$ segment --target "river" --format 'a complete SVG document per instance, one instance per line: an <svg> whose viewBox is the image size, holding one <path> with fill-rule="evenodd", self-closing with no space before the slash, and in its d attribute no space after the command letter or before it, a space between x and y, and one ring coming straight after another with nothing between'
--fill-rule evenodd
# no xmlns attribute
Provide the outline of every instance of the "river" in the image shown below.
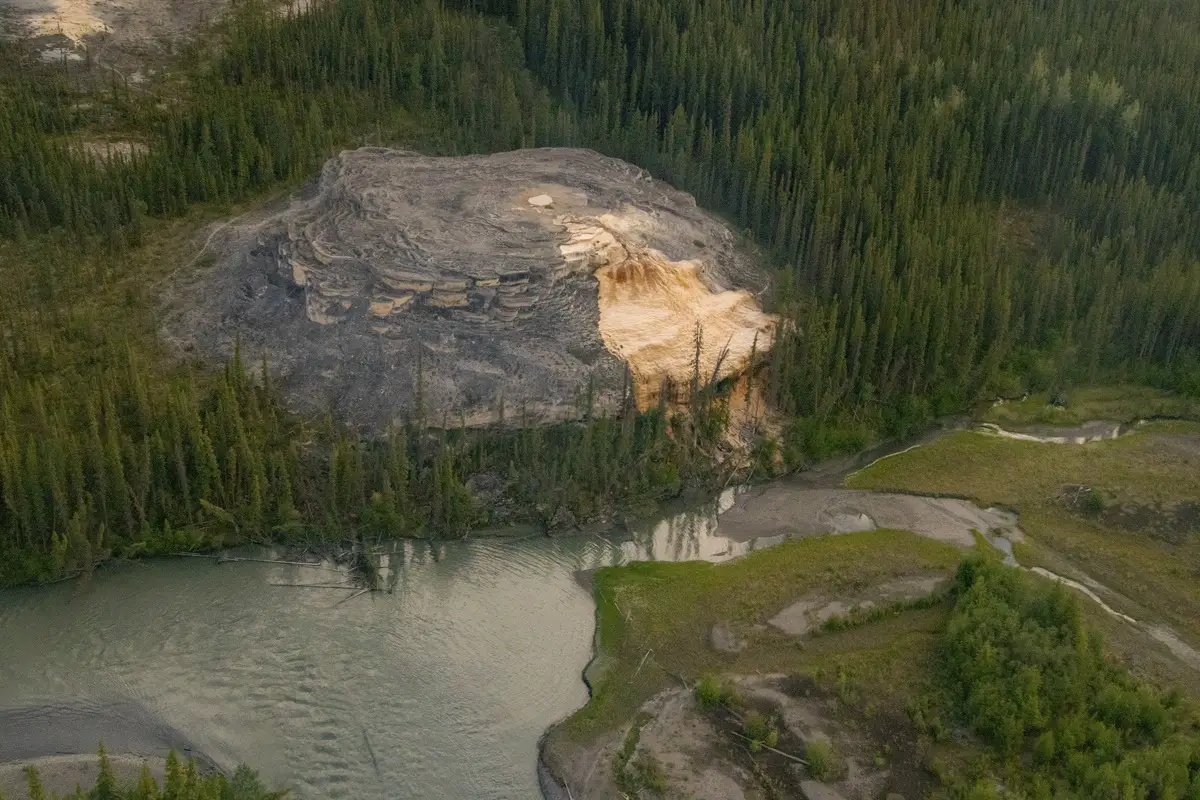
<svg viewBox="0 0 1200 800"><path fill-rule="evenodd" d="M105 567L81 588L72 583L0 592L0 709L8 713L7 758L26 758L60 750L91 753L102 730L111 749L153 753L159 741L186 742L224 768L245 760L270 779L293 787L298 798L537 798L536 742L546 727L587 702L580 675L591 654L594 606L575 572L636 559L727 559L755 545L728 541L716 534L717 503L654 520L621 538L586 536L439 543L401 542L391 560L398 573L395 592L349 598L348 591L271 586L275 583L336 583L340 577L331 571L258 563L215 564L205 559L159 559ZM719 502L729 505L734 493L728 490Z"/></svg>

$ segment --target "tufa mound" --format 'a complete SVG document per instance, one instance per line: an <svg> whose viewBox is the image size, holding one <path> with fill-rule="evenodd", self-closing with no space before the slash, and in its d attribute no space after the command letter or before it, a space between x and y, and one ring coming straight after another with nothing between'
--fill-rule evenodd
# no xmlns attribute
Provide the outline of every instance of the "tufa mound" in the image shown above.
<svg viewBox="0 0 1200 800"><path fill-rule="evenodd" d="M662 387L689 385L695 368L695 330L703 330L700 367L705 378L734 376L744 370L752 354L770 349L775 319L762 312L754 296L766 286L766 276L736 246L735 235L691 199L627 163L580 149L537 149L483 156L435 158L375 147L344 152L326 164L318 185L270 215L225 237L215 267L175 283L164 333L183 350L215 358L228 357L238 336L248 360L263 354L295 407L380 429L415 411L418 397L430 423L489 424L501 414L520 423L546 422L578 416L588 386L598 409L617 408L628 388L642 408L657 401Z"/></svg>

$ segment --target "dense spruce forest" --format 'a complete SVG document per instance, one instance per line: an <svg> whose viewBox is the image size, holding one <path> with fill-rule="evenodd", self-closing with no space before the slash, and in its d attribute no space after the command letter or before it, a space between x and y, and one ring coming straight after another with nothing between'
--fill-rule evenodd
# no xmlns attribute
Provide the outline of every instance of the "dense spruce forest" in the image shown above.
<svg viewBox="0 0 1200 800"><path fill-rule="evenodd" d="M767 466L777 445L790 468L880 435L900 435L981 399L1085 381L1134 380L1200 395L1200 84L1200 8L1185 2L802 0L729 4L707 0L325 0L296 15L254 0L241 0L152 84L137 87L93 62L42 64L20 44L0 46L0 571L0 585L84 571L110 553L167 552L249 540L317 541L405 534L454 535L497 521L586 519L612 507L657 500L723 473L714 461L727 419L720 398L707 391L686 415L658 411L592 419L585 386L580 388L580 423L536 430L453 431L453 416L420 409L386 438L287 415L251 352L219 371L171 361L155 342L154 283L195 262L173 240L199 223L305 181L339 147L381 142L449 154L549 145L587 146L638 163L738 223L776 269L770 305L786 319L765 371L769 401L784 423L779 442L765 438L751 462ZM481 474L503 485L505 514L474 499L467 480ZM134 141L130 152L86 153L82 141Z"/></svg>

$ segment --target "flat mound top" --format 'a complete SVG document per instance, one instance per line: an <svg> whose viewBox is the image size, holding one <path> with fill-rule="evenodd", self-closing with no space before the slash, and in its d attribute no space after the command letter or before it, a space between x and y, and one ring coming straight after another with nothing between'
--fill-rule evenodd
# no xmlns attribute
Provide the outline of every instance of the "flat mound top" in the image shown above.
<svg viewBox="0 0 1200 800"><path fill-rule="evenodd" d="M720 221L699 209L693 199L621 161L580 149L531 149L485 156L428 157L397 150L367 148L344 152L326 163L318 184L279 211L227 232L216 245L221 255L212 269L186 277L170 291L165 335L184 350L225 358L239 336L248 359L264 355L299 410L331 411L344 420L381 428L414 411L419 398L426 416L470 425L491 422L504 406L508 418L539 422L573 417L586 387L601 408L621 403L628 367L643 402L662 384L687 380L693 368L695 327L715 332L704 341L703 367L728 375L744 367L746 353L768 349L774 320L760 311L752 293L765 287L765 276L737 249L735 237Z"/></svg>

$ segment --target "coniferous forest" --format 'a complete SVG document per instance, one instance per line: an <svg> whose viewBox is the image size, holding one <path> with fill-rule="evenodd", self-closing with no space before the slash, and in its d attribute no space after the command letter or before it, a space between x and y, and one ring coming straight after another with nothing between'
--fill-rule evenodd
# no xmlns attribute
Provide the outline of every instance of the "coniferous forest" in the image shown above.
<svg viewBox="0 0 1200 800"><path fill-rule="evenodd" d="M689 192L744 230L775 272L768 304L786 320L764 371L768 401L785 424L754 461L768 466L776 446L789 468L879 435L897 436L977 401L1084 382L1133 381L1200 395L1200 223L1200 6L1183 2L936 0L749 0L326 0L297 15L254 0L238 0L224 20L181 52L163 79L141 87L91 61L42 64L18 44L0 45L0 582L49 579L85 569L112 553L169 552L250 540L318 541L403 534L456 535L498 519L474 498L468 479L485 473L502 483L514 518L542 523L594 517L604 509L653 501L724 476L715 461L726 417L715 395L680 415L666 409L594 419L581 386L581 423L547 428L460 432L418 410L409 424L380 439L286 413L253 353L240 354L222 370L171 361L155 342L153 283L188 262L162 264L180 232L304 182L340 147L382 142L450 154L550 145L586 146L630 161ZM88 154L78 144L96 138L136 142L129 153Z"/></svg>

